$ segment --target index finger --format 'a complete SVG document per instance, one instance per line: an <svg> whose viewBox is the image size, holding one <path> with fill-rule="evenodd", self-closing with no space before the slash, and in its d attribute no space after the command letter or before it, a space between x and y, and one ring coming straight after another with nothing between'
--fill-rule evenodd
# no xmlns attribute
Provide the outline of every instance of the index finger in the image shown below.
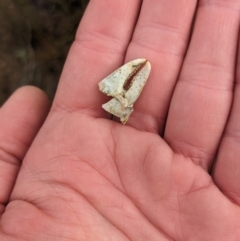
<svg viewBox="0 0 240 241"><path fill-rule="evenodd" d="M120 0L91 0L78 29L75 42L73 44L70 51L61 77L60 82L53 105L53 110L57 109L70 111L81 110L95 117L103 117L109 115L101 108L101 104L108 98L102 94L98 89L98 82L109 74L122 64L125 56L125 52L131 37L142 1L140 0Z"/></svg>

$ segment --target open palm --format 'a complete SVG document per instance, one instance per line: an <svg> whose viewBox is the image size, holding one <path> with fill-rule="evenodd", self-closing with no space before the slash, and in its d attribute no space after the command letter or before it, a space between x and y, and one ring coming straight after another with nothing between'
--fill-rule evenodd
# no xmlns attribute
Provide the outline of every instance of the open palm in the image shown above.
<svg viewBox="0 0 240 241"><path fill-rule="evenodd" d="M27 151L45 116L48 106L46 99L40 91L29 87L18 90L1 109L0 131L1 161L0 181L1 223L0 239L4 241L27 240L114 240L158 241L162 240L187 241L240 240L240 174L239 149L240 117L238 113L240 98L239 85L234 85L240 76L235 74L240 4L235 1L203 0L198 3L192 0L132 0L92 0L80 25L76 40L71 49L52 108L31 146ZM98 90L97 83L125 62L137 58L146 58L152 63L152 72L128 122L125 126L111 120L109 115L100 106L109 99ZM196 17L192 33L191 28L197 6Z"/></svg>

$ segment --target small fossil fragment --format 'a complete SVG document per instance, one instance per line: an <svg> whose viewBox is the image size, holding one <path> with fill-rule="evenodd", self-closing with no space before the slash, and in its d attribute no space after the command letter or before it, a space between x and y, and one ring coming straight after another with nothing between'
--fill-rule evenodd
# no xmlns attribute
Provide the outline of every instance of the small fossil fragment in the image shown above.
<svg viewBox="0 0 240 241"><path fill-rule="evenodd" d="M130 115L133 111L133 105L138 98L145 84L150 73L151 67L150 63L145 59L136 59L126 64L119 68L100 82L99 84L99 90L105 94L114 97L110 101L102 105L105 110L115 116L119 117L122 123L125 124L127 121Z"/></svg>

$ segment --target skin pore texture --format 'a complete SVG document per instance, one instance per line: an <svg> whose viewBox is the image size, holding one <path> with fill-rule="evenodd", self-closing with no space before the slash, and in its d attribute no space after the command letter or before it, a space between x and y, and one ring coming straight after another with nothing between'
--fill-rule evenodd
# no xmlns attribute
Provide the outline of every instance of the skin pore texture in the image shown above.
<svg viewBox="0 0 240 241"><path fill-rule="evenodd" d="M0 241L93 241L147 241L240 241L240 117L239 112L240 95L239 82L240 78L239 53L239 18L240 2L235 0L143 0L91 0L79 27L75 40L68 55L55 98L51 106L45 94L35 87L24 87L16 91L0 109ZM122 65L137 58L145 58L151 63L152 69L148 81L134 106L134 110L125 126L111 119L111 115L102 109L101 105L112 99L99 91L98 83Z"/></svg>

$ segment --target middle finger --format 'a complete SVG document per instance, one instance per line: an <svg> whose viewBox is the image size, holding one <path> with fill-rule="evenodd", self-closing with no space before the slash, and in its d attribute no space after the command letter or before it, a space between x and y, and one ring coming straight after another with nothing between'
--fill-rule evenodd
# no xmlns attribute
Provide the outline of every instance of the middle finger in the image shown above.
<svg viewBox="0 0 240 241"><path fill-rule="evenodd" d="M134 107L135 110L129 119L128 124L136 128L153 132L161 133L164 127L169 104L174 86L180 70L187 46L190 31L196 5L196 0L144 0L139 19L131 42L128 48L126 58L126 62L133 59L140 58L145 58L149 60L152 66L152 71L148 82L144 88L144 90Z"/></svg>

